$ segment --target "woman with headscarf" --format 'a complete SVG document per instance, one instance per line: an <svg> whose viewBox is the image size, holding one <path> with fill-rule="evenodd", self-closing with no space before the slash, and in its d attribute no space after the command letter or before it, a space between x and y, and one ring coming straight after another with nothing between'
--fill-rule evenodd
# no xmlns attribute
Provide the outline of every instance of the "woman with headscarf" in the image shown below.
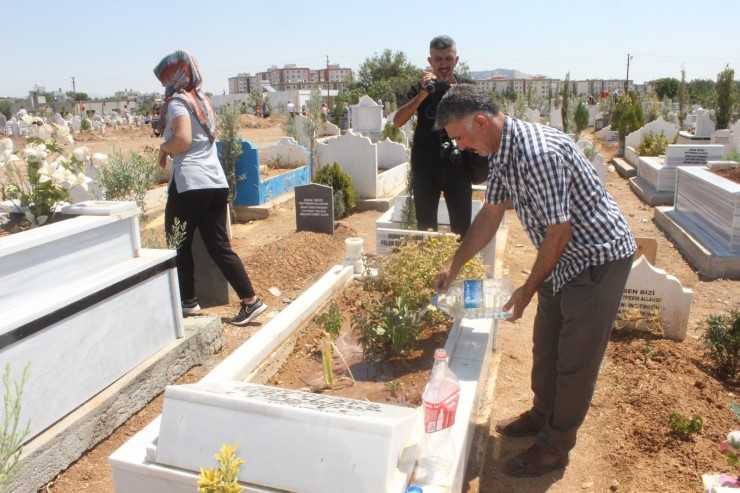
<svg viewBox="0 0 740 493"><path fill-rule="evenodd" d="M201 92L202 78L195 58L188 51L180 50L166 56L154 69L155 74L165 88L165 100L160 112L164 140L159 150L159 165L165 167L167 155L173 158L173 176L169 185L165 216L165 231L171 235L176 218L185 226L185 237L177 249L176 261L183 315L201 310L195 295L194 263L191 248L195 230L199 230L207 250L229 283L241 299L240 313L229 322L235 325L245 325L268 308L256 295L242 262L231 248L226 230L227 206L229 187L217 154L215 143L215 111L209 98Z"/></svg>

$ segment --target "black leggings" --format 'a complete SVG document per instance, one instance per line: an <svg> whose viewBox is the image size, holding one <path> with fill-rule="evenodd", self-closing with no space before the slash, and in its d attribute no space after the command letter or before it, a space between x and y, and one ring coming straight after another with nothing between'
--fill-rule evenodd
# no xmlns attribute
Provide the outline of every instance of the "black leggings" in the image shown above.
<svg viewBox="0 0 740 493"><path fill-rule="evenodd" d="M169 187L165 213L165 232L171 234L175 218L186 225L185 237L177 250L176 260L181 300L195 299L195 285L194 262L192 252L192 243L195 230L198 229L208 252L226 279L240 298L252 298L255 294L251 282L240 259L231 248L226 228L228 189L199 189L178 193L174 179Z"/></svg>

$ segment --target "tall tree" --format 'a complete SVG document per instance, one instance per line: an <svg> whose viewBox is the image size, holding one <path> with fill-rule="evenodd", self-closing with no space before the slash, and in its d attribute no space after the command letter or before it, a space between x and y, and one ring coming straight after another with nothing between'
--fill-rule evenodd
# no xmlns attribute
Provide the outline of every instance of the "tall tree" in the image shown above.
<svg viewBox="0 0 740 493"><path fill-rule="evenodd" d="M674 78L661 78L653 81L652 84L655 91L659 99L662 100L666 98L674 99L678 91L679 85L679 81Z"/></svg>
<svg viewBox="0 0 740 493"><path fill-rule="evenodd" d="M408 89L419 77L420 69L409 62L405 54L401 51L393 52L389 49L385 49L380 55L376 54L366 59L358 70L358 80L357 85L364 87L369 94L373 85L380 84L382 86L373 88L373 93L387 93L387 88L391 87L396 104L400 106L405 103Z"/></svg>
<svg viewBox="0 0 740 493"><path fill-rule="evenodd" d="M705 108L711 107L715 98L715 82L710 79L695 79L688 83L688 90L689 100L691 104L697 104Z"/></svg>
<svg viewBox="0 0 740 493"><path fill-rule="evenodd" d="M727 129L731 121L732 112L735 106L737 100L737 96L734 78L734 70L727 65L725 69L718 74L715 89L717 97L716 100L717 103L715 116L716 120L716 129Z"/></svg>
<svg viewBox="0 0 740 493"><path fill-rule="evenodd" d="M563 132L568 133L569 120L568 115L569 104L570 90L570 72L568 72L565 79L563 84L562 95L563 99L561 109L561 114L563 125Z"/></svg>
<svg viewBox="0 0 740 493"><path fill-rule="evenodd" d="M576 108L574 117L577 134L579 139L582 131L587 128L588 124L589 117L589 113L583 102L579 100L578 104Z"/></svg>

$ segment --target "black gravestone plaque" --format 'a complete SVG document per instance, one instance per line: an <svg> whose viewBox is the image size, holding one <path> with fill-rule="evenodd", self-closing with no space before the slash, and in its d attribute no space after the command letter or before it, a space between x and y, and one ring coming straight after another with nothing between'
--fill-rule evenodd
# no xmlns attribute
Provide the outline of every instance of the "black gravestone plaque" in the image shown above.
<svg viewBox="0 0 740 493"><path fill-rule="evenodd" d="M334 234L334 218L333 195L333 188L325 185L312 184L295 187L295 193L296 227L297 231L325 232L330 234Z"/></svg>
<svg viewBox="0 0 740 493"><path fill-rule="evenodd" d="M599 131L603 129L605 125L605 120L602 118L597 118L599 119L595 119L594 127L594 131Z"/></svg>

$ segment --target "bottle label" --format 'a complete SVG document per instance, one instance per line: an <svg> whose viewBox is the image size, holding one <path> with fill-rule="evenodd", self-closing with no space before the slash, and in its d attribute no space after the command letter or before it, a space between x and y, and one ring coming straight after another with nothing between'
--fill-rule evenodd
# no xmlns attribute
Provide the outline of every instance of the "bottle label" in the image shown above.
<svg viewBox="0 0 740 493"><path fill-rule="evenodd" d="M458 386L454 391L441 401L436 403L424 401L425 433L431 433L448 428L454 424L456 412L459 400L460 390Z"/></svg>
<svg viewBox="0 0 740 493"><path fill-rule="evenodd" d="M463 281L463 301L465 309L481 308L481 301L483 297L483 283L482 279L469 279Z"/></svg>

